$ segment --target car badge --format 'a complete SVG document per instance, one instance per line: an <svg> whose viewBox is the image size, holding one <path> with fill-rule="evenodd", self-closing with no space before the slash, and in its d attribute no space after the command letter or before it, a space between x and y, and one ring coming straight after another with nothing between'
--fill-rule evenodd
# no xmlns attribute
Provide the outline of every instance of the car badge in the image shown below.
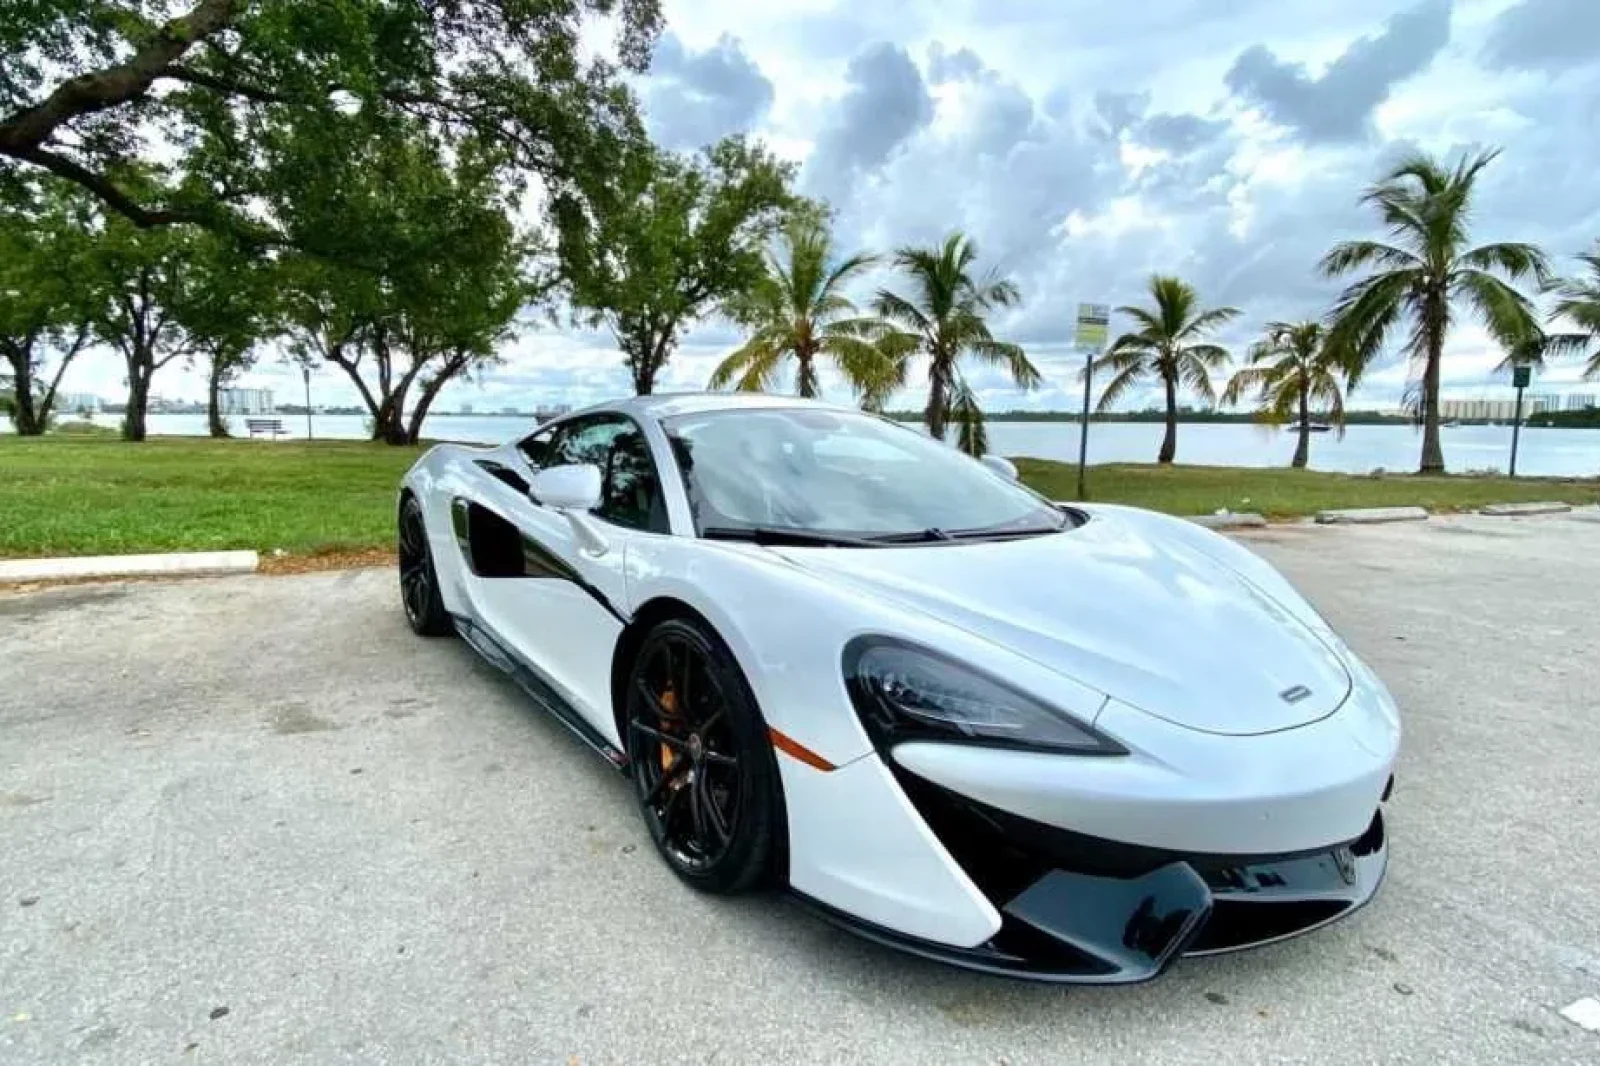
<svg viewBox="0 0 1600 1066"><path fill-rule="evenodd" d="M1296 703L1312 695L1312 691L1304 685L1296 685L1279 692L1279 697L1289 704Z"/></svg>

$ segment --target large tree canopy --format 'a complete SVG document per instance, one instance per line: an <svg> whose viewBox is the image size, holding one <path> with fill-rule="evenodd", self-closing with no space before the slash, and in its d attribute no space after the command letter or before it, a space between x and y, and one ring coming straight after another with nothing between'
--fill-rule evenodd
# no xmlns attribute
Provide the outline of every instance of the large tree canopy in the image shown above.
<svg viewBox="0 0 1600 1066"><path fill-rule="evenodd" d="M551 197L571 201L592 182L614 173L641 135L634 104L613 62L588 58L579 32L594 17L611 17L617 28L617 55L626 70L643 70L661 21L656 0L194 0L49 0L0 6L0 181L36 167L78 184L140 228L187 221L273 243L287 238L267 206L272 184L263 131L286 127L309 139L335 140L341 115L354 110L402 112L453 151L473 146L494 152L509 180L537 177ZM173 180L138 190L118 179L133 164L160 164Z"/></svg>
<svg viewBox="0 0 1600 1066"><path fill-rule="evenodd" d="M581 321L609 327L625 356L637 394L651 393L658 375L675 348L682 329L731 298L749 292L763 276L762 248L797 201L789 189L794 167L777 160L763 148L732 137L692 157L659 153L642 158L619 177L605 195L590 202L597 220L588 240L563 250L571 301Z"/></svg>
<svg viewBox="0 0 1600 1066"><path fill-rule="evenodd" d="M29 183L20 196L0 204L0 373L4 373L5 409L20 435L42 434L49 421L56 391L66 369L91 339L97 296L87 276L93 249L93 213L84 196L73 195L69 187Z"/></svg>
<svg viewBox="0 0 1600 1066"><path fill-rule="evenodd" d="M320 232L333 258L289 254L279 268L280 294L299 353L338 367L351 379L371 416L374 439L414 444L430 405L446 383L494 360L497 346L524 305L542 299L551 282L540 273L534 240L513 225L492 160L479 151L451 152L409 121L393 123L358 115L347 119L337 151L328 140L289 137L275 166L283 168L274 183L282 198L275 206L288 234L310 240Z"/></svg>

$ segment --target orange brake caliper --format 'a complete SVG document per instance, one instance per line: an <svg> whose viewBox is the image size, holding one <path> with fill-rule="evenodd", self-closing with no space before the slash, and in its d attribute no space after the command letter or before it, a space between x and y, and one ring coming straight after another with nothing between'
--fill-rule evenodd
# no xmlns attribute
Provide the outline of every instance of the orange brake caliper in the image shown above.
<svg viewBox="0 0 1600 1066"><path fill-rule="evenodd" d="M668 717L676 717L676 692L670 687L660 696L660 704ZM669 772L675 764L672 751L665 743L661 743L659 756L663 772ZM667 725L664 721L663 726Z"/></svg>

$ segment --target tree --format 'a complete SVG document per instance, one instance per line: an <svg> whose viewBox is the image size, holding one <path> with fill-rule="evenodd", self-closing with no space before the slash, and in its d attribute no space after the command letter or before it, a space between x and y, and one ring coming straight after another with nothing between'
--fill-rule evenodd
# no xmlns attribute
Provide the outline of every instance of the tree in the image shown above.
<svg viewBox="0 0 1600 1066"><path fill-rule="evenodd" d="M1344 399L1341 384L1344 362L1327 344L1326 328L1318 321L1287 322L1275 321L1266 325L1264 338L1249 349L1246 366L1232 376L1222 396L1223 404L1237 404L1246 393L1252 393L1259 417L1275 425L1294 420L1297 430L1297 445L1290 466L1304 469L1308 463L1312 410L1324 414L1343 434L1344 424Z"/></svg>
<svg viewBox="0 0 1600 1066"><path fill-rule="evenodd" d="M747 342L718 365L707 387L725 390L730 384L743 391L768 391L774 388L784 362L792 357L795 363L795 392L808 399L819 395L818 362L830 358L859 397L872 397L897 375L896 361L882 344L891 329L880 320L861 317L855 304L842 293L845 285L876 264L876 257L861 252L842 259L836 257L826 221L809 213L796 213L786 222L779 248L767 251L765 272L749 292L736 296L724 309L727 316L752 332Z"/></svg>
<svg viewBox="0 0 1600 1066"><path fill-rule="evenodd" d="M66 370L91 342L95 296L86 276L92 242L90 210L84 200L53 183L27 186L18 202L0 206L0 367L4 368L5 413L20 436L43 434L49 423L57 390ZM47 366L52 356L56 359L53 371Z"/></svg>
<svg viewBox="0 0 1600 1066"><path fill-rule="evenodd" d="M637 160L613 187L589 201L596 220L585 243L563 251L571 300L580 323L608 327L624 355L636 394L649 395L684 330L716 307L750 292L763 276L762 249L796 201L789 189L794 167L737 137L724 140L693 157L653 152Z"/></svg>
<svg viewBox="0 0 1600 1066"><path fill-rule="evenodd" d="M1555 278L1547 287L1557 298L1551 309L1550 322L1567 319L1577 327L1577 332L1558 334L1554 343L1563 353L1583 354L1590 343L1600 342L1600 241L1596 241L1594 250L1578 257L1587 270L1587 277ZM1586 381L1600 378L1600 346L1597 346L1586 362L1583 374Z"/></svg>
<svg viewBox="0 0 1600 1066"><path fill-rule="evenodd" d="M298 356L339 366L353 383L371 415L373 440L414 445L431 404L445 384L491 361L523 304L543 297L550 281L530 271L537 245L508 218L507 190L499 182L493 162L475 153L448 154L422 127L377 116L351 116L340 149L321 139L289 135L270 149L281 153L278 212L291 236L321 230L339 244L336 259L287 255L280 269L284 313Z"/></svg>
<svg viewBox="0 0 1600 1066"><path fill-rule="evenodd" d="M136 443L145 440L148 402L154 374L176 359L194 355L189 339L173 312L184 302L191 279L196 231L170 228L140 229L121 216L109 216L95 244L93 283L101 295L93 326L96 337L116 349L124 360L128 393L122 429L123 438ZM153 184L146 176L128 179L142 187Z"/></svg>
<svg viewBox="0 0 1600 1066"><path fill-rule="evenodd" d="M207 414L209 435L218 438L230 436L221 412L220 393L241 372L254 363L256 346L276 329L276 289L272 264L267 258L244 247L231 236L202 233L194 235L189 282L180 291L171 316L188 337L190 350L207 358Z"/></svg>
<svg viewBox="0 0 1600 1066"><path fill-rule="evenodd" d="M1019 387L1032 389L1043 379L1019 345L993 339L987 320L989 312L1013 307L1021 301L1017 285L992 271L977 279L971 273L978 254L975 244L961 232L953 232L937 247L899 249L893 264L906 275L914 294L908 297L884 288L873 301L874 312L898 326L899 332L890 341L906 352L917 352L928 357L929 398L923 416L929 434L942 441L952 419L961 426L958 444L971 454L981 454L986 445L982 410L959 368L963 356L1003 369Z"/></svg>
<svg viewBox="0 0 1600 1066"><path fill-rule="evenodd" d="M658 0L248 0L94 0L26 4L0 18L0 179L20 168L47 171L82 187L139 228L188 222L266 242L309 241L314 248L319 233L292 235L253 208L269 187L257 147L262 126L287 121L327 140L342 110L404 112L455 152L490 145L509 181L537 177L552 195L563 195L611 173L641 135L634 101L613 63L588 57L590 37L581 31L593 17L612 17L622 67L641 73L661 24ZM131 187L119 175L160 160L175 180L159 187Z"/></svg>
<svg viewBox="0 0 1600 1066"><path fill-rule="evenodd" d="M1489 151L1461 159L1451 168L1424 154L1408 157L1360 198L1376 209L1394 243L1365 240L1341 242L1321 260L1321 271L1330 278L1365 269L1372 272L1346 288L1333 309L1330 342L1349 355L1348 382L1353 389L1365 367L1381 352L1389 335L1404 321L1410 327L1405 346L1415 371L1420 371L1420 402L1424 432L1419 468L1422 473L1444 473L1445 466L1439 433L1439 395L1443 349L1457 303L1466 303L1505 351L1516 352L1539 329L1532 302L1497 274L1514 281L1530 276L1545 284L1549 276L1546 258L1536 247L1521 242L1469 246L1468 223L1476 179L1499 152Z"/></svg>
<svg viewBox="0 0 1600 1066"><path fill-rule="evenodd" d="M1113 375L1101 394L1097 410L1103 413L1145 376L1156 377L1162 384L1166 412L1165 433L1158 455L1158 463L1171 463L1175 460L1177 441L1177 402L1180 389L1187 389L1209 404L1217 402L1210 374L1225 367L1229 358L1227 350L1204 339L1215 329L1234 319L1240 312L1233 306L1202 310L1195 289L1177 277L1154 275L1148 280L1153 307L1121 306L1117 312L1134 319L1139 329L1118 336L1106 352L1092 363L1092 371L1110 371Z"/></svg>

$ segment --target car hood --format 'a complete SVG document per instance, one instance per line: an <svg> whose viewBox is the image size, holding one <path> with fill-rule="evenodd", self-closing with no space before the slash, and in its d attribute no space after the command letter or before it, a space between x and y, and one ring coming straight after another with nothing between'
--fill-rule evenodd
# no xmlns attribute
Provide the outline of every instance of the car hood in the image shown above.
<svg viewBox="0 0 1600 1066"><path fill-rule="evenodd" d="M1159 526L1098 515L1079 528L1056 535L1016 540L877 549L777 549L788 560L813 572L934 617L998 644L1120 701L1177 724L1209 733L1244 735L1284 730L1316 721L1337 709L1350 691L1351 678L1335 651L1289 608L1183 537L1163 533Z"/></svg>

